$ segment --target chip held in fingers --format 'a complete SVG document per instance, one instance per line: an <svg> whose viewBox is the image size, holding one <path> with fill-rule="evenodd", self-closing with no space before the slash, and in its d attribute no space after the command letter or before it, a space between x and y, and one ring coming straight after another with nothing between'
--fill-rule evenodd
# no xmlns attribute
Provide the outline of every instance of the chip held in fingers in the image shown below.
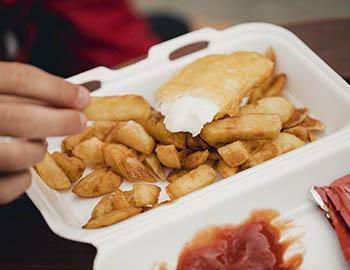
<svg viewBox="0 0 350 270"><path fill-rule="evenodd" d="M135 95L126 95L122 96L95 97L92 97L90 102L88 106L83 110L88 119L93 121L104 120L122 121L133 120L148 117L151 112L151 107L149 103L141 96Z"/></svg>

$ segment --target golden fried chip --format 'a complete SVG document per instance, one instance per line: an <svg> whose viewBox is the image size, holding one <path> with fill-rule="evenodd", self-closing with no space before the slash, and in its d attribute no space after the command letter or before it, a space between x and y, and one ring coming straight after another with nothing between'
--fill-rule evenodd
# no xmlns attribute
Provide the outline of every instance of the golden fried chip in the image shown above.
<svg viewBox="0 0 350 270"><path fill-rule="evenodd" d="M104 141L107 136L112 130L117 123L118 122L105 120L106 121L96 121L93 125L92 127L94 131L94 136L99 139L99 140Z"/></svg>
<svg viewBox="0 0 350 270"><path fill-rule="evenodd" d="M153 151L155 146L155 142L153 138L147 133L143 126L136 122L132 120L125 122L119 122L113 129L106 138L106 142L113 143L121 143L126 145L138 151L147 155L151 154Z"/></svg>
<svg viewBox="0 0 350 270"><path fill-rule="evenodd" d="M308 131L308 133L309 141L312 142L316 140L317 140L317 136L311 131Z"/></svg>
<svg viewBox="0 0 350 270"><path fill-rule="evenodd" d="M161 188L155 185L147 184L133 184L133 197L136 207L140 207L151 206L157 204L159 195L161 191Z"/></svg>
<svg viewBox="0 0 350 270"><path fill-rule="evenodd" d="M294 108L293 106L289 101L282 97L266 97L268 98L263 98L254 103L250 104L247 105L240 108L240 115L253 114L278 114L281 118L283 123L286 123L292 116L294 112Z"/></svg>
<svg viewBox="0 0 350 270"><path fill-rule="evenodd" d="M176 179L186 174L191 170L188 169L175 169L171 171L167 177L167 179L169 182L173 182Z"/></svg>
<svg viewBox="0 0 350 270"><path fill-rule="evenodd" d="M247 161L243 164L241 166L242 169L246 169L255 166L273 158L279 155L279 150L275 144L271 141L268 141L261 143L256 149L249 154L249 157Z"/></svg>
<svg viewBox="0 0 350 270"><path fill-rule="evenodd" d="M104 143L95 137L91 137L91 138L80 143L73 149L72 154L82 160L87 164L96 165L104 164L104 159L103 155L102 150Z"/></svg>
<svg viewBox="0 0 350 270"><path fill-rule="evenodd" d="M179 154L176 149L175 145L157 145L155 151L160 162L165 166L169 168L181 169L182 163Z"/></svg>
<svg viewBox="0 0 350 270"><path fill-rule="evenodd" d="M245 115L241 115L236 117L232 117L216 120L212 122L205 125L201 132L201 137L212 146L218 145L220 143L230 143L237 140L245 140L268 139L273 139L277 137L282 127L282 121L279 115L275 114L249 114Z"/></svg>
<svg viewBox="0 0 350 270"><path fill-rule="evenodd" d="M303 122L305 118L306 118L309 113L309 109L307 108L298 108L300 109L295 109L293 114L291 117L287 122L283 124L283 128L288 128L293 127L298 125L302 122Z"/></svg>
<svg viewBox="0 0 350 270"><path fill-rule="evenodd" d="M121 209L117 210L113 210L101 216L99 216L95 218L91 218L88 222L88 223L83 226L84 229L90 229L103 227L120 222L121 221L129 218L140 213L142 209L140 208L131 207L129 208Z"/></svg>
<svg viewBox="0 0 350 270"><path fill-rule="evenodd" d="M115 194L113 193L105 195L100 201L99 201L95 207L92 212L91 217L95 219L108 213L115 209L113 205L113 199Z"/></svg>
<svg viewBox="0 0 350 270"><path fill-rule="evenodd" d="M264 94L265 93L267 89L269 89L274 79L274 77L273 76L269 76L261 85L255 86L257 87L252 88L249 97L249 102L247 103L253 103L262 98L263 98Z"/></svg>
<svg viewBox="0 0 350 270"><path fill-rule="evenodd" d="M110 166L113 171L121 175L128 180L132 182L141 181L154 182L155 180L148 170L138 158L126 147L122 145L114 144L106 144L103 148L103 154L107 165Z"/></svg>
<svg viewBox="0 0 350 270"><path fill-rule="evenodd" d="M150 115L151 111L151 107L149 103L145 100L143 96L133 95L126 95L122 96L116 96L96 97L92 97L90 102L88 106L83 110L88 119L94 121L103 120L122 121L133 120L142 118L146 118Z"/></svg>
<svg viewBox="0 0 350 270"><path fill-rule="evenodd" d="M218 152L214 150L213 152L213 150L211 151L210 152L208 156L208 160L211 160L216 161L221 159L219 158L221 158L219 153Z"/></svg>
<svg viewBox="0 0 350 270"><path fill-rule="evenodd" d="M61 190L65 190L70 188L71 186L71 182L64 172L57 164L50 154L47 152L43 160L39 163L34 166L35 169L38 174L45 183L50 187L54 189Z"/></svg>
<svg viewBox="0 0 350 270"><path fill-rule="evenodd" d="M167 186L166 190L170 198L173 200L195 191L213 183L216 178L216 174L215 170L211 167L207 165L200 165L200 166L192 170L187 174L183 176L176 179Z"/></svg>
<svg viewBox="0 0 350 270"><path fill-rule="evenodd" d="M287 78L286 74L279 74L277 75L276 75L273 81L271 86L264 92L263 96L265 97L280 96L287 82Z"/></svg>
<svg viewBox="0 0 350 270"><path fill-rule="evenodd" d="M295 135L296 136L300 139L304 141L304 142L308 142L310 141L309 134L309 130L308 132L307 128L300 126L294 126L294 127L283 130L283 132L284 132Z"/></svg>
<svg viewBox="0 0 350 270"><path fill-rule="evenodd" d="M91 127L89 127L80 133L74 134L67 137L63 140L61 147L63 152L64 152L70 155L74 148L80 143L85 140L89 139L94 136L94 129Z"/></svg>
<svg viewBox="0 0 350 270"><path fill-rule="evenodd" d="M273 142L276 146L278 149L279 155L283 154L302 146L305 145L305 142L300 139L292 134L281 132L277 138L273 140Z"/></svg>
<svg viewBox="0 0 350 270"><path fill-rule="evenodd" d="M237 141L232 143L231 143L219 148L217 150L220 155L225 162L231 167L236 167L242 164L248 160L249 156L249 152L241 141Z"/></svg>
<svg viewBox="0 0 350 270"><path fill-rule="evenodd" d="M209 155L209 151L207 150L203 150L205 151L198 151L188 155L189 156L186 156L183 162L185 168L192 169L196 168L197 167L202 164L204 164L207 160Z"/></svg>
<svg viewBox="0 0 350 270"><path fill-rule="evenodd" d="M171 144L175 145L178 149L185 149L186 145L186 133L182 132L173 133L166 129L164 122L164 116L162 116L160 112L156 112L158 111L152 109L151 114L146 118L138 119L137 122L139 122L145 129L150 135L160 142L164 144Z"/></svg>
<svg viewBox="0 0 350 270"><path fill-rule="evenodd" d="M79 179L82 175L86 167L84 163L84 162L77 158L72 156L72 157L66 155L66 154L59 152L56 151L51 155L57 164L64 172L67 175L71 182L74 182Z"/></svg>
<svg viewBox="0 0 350 270"><path fill-rule="evenodd" d="M126 191L116 190L113 199L113 203L114 209L118 210L119 209L123 209L136 206L133 200L133 191Z"/></svg>
<svg viewBox="0 0 350 270"><path fill-rule="evenodd" d="M166 179L165 175L164 170L157 156L153 153L151 155L145 156L144 161L145 166L161 180L165 181Z"/></svg>
<svg viewBox="0 0 350 270"><path fill-rule="evenodd" d="M266 50L265 54L265 58L266 57L272 61L274 63L276 63L276 57L274 49L271 47L270 47Z"/></svg>
<svg viewBox="0 0 350 270"><path fill-rule="evenodd" d="M298 125L305 128L310 131L324 131L325 129L325 125L319 120L313 118L308 115L308 116Z"/></svg>
<svg viewBox="0 0 350 270"><path fill-rule="evenodd" d="M197 151L204 150L209 148L209 145L202 139L198 136L193 137L192 134L188 133L186 135L186 144L188 148L194 151Z"/></svg>
<svg viewBox="0 0 350 270"><path fill-rule="evenodd" d="M79 181L73 188L72 192L81 197L87 197L85 198L95 197L107 194L112 192L117 189L120 185L122 180L120 176L107 169L97 169L86 176Z"/></svg>
<svg viewBox="0 0 350 270"><path fill-rule="evenodd" d="M224 178L226 178L236 174L238 171L238 167L232 167L227 164L224 160L219 160L217 164L216 168L219 174Z"/></svg>

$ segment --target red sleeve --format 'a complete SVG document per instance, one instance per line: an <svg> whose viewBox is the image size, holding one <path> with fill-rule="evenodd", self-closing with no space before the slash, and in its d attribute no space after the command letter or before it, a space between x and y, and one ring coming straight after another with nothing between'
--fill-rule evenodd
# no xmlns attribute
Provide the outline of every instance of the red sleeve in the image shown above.
<svg viewBox="0 0 350 270"><path fill-rule="evenodd" d="M150 46L159 41L149 28L146 20L136 14L130 7L127 0L44 0L42 6L43 12L50 14L55 17L54 21L60 24L54 27L55 48L58 48L59 60L55 64L57 68L63 70L68 74L75 74L99 65L103 65L111 67L122 62L139 56L146 53Z"/></svg>

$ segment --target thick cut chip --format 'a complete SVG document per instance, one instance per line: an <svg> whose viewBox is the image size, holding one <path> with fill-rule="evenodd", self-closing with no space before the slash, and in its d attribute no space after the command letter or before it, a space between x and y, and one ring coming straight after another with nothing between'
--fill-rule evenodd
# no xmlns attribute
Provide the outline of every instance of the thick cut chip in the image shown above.
<svg viewBox="0 0 350 270"><path fill-rule="evenodd" d="M167 177L167 179L169 182L173 182L176 179L186 174L191 170L188 169L175 169L171 171Z"/></svg>
<svg viewBox="0 0 350 270"><path fill-rule="evenodd" d="M108 226L129 218L140 213L142 209L140 208L131 207L129 208L121 209L117 210L113 210L103 215L99 216L95 218L91 218L88 222L88 223L83 226L84 229L90 229L103 227Z"/></svg>
<svg viewBox="0 0 350 270"><path fill-rule="evenodd" d="M325 129L325 125L320 121L311 117L309 115L298 125L305 128L310 131L324 131Z"/></svg>
<svg viewBox="0 0 350 270"><path fill-rule="evenodd" d="M116 190L113 199L113 203L114 209L123 209L131 207L134 207L135 205L133 198L133 191L126 191Z"/></svg>
<svg viewBox="0 0 350 270"><path fill-rule="evenodd" d="M284 132L295 135L296 136L300 139L304 141L304 142L308 142L310 141L309 134L309 130L308 132L307 128L300 126L296 126L291 128L289 128L282 131Z"/></svg>
<svg viewBox="0 0 350 270"><path fill-rule="evenodd" d="M104 164L104 159L103 155L102 150L104 143L95 137L93 137L80 143L73 149L72 154L82 160L87 164L90 164L94 166L97 165Z"/></svg>
<svg viewBox="0 0 350 270"><path fill-rule="evenodd" d="M166 129L164 122L164 116L162 116L160 112L152 109L150 115L146 118L139 119L137 120L146 130L150 135L160 142L164 144L171 144L175 145L179 149L185 149L186 145L186 133L182 132L173 133Z"/></svg>
<svg viewBox="0 0 350 270"><path fill-rule="evenodd" d="M210 151L209 155L208 156L208 160L212 160L215 161L220 160L221 156L220 155L217 151Z"/></svg>
<svg viewBox="0 0 350 270"><path fill-rule="evenodd" d="M287 100L285 98L279 97L268 97L259 100L255 103L249 104L240 108L240 115L253 114L278 114L281 118L283 123L286 123L292 116L294 112L294 108L292 104Z"/></svg>
<svg viewBox="0 0 350 270"><path fill-rule="evenodd" d="M126 95L122 96L95 97L92 97L90 102L88 106L83 110L88 119L94 121L103 120L122 121L133 120L142 118L146 118L150 115L151 111L151 107L149 103L141 96L135 95Z"/></svg>
<svg viewBox="0 0 350 270"><path fill-rule="evenodd" d="M232 167L227 164L224 160L219 160L217 164L216 168L219 174L224 178L226 178L236 174L238 171L238 167Z"/></svg>
<svg viewBox="0 0 350 270"><path fill-rule="evenodd" d="M232 167L236 167L242 164L248 160L249 156L249 152L241 141L237 141L232 143L219 148L218 147L218 152L222 158L228 165Z"/></svg>
<svg viewBox="0 0 350 270"><path fill-rule="evenodd" d="M105 121L96 121L93 125L92 127L94 131L94 136L99 139L99 140L104 141L107 136L112 130L117 123L118 122L113 121L109 121L107 120Z"/></svg>
<svg viewBox="0 0 350 270"><path fill-rule="evenodd" d="M308 131L309 141L312 142L316 140L317 140L317 136L311 131Z"/></svg>
<svg viewBox="0 0 350 270"><path fill-rule="evenodd" d="M110 166L113 171L119 174L131 182L140 181L154 182L155 180L143 163L137 158L133 152L129 150L126 146L115 144L106 144L103 148L103 154L107 165Z"/></svg>
<svg viewBox="0 0 350 270"><path fill-rule="evenodd" d="M169 196L172 200L178 198L195 191L211 184L215 181L216 177L216 173L214 169L207 165L201 165L195 169L191 170L190 172L183 176L176 179L167 186L166 190Z"/></svg>
<svg viewBox="0 0 350 270"><path fill-rule="evenodd" d="M276 57L274 49L271 47L270 47L266 50L265 54L265 58L266 57L272 61L274 63L276 63Z"/></svg>
<svg viewBox="0 0 350 270"><path fill-rule="evenodd" d="M71 153L76 146L83 141L84 141L94 136L94 129L91 127L89 127L80 133L74 134L67 137L63 140L61 147L63 152L68 153L66 154L71 154Z"/></svg>
<svg viewBox="0 0 350 270"><path fill-rule="evenodd" d="M161 191L161 188L155 185L147 184L134 184L133 187L133 197L136 207L139 207L152 206L157 204L159 195Z"/></svg>
<svg viewBox="0 0 350 270"><path fill-rule="evenodd" d="M64 172L57 164L50 154L47 152L43 160L39 163L34 166L34 167L38 174L45 183L50 187L54 189L61 190L65 190L70 188L71 186L71 182Z"/></svg>
<svg viewBox="0 0 350 270"><path fill-rule="evenodd" d="M136 122L132 120L125 122L119 122L113 129L107 137L105 142L114 143L121 143L126 145L138 151L147 155L151 154L153 151L155 146L155 142L153 138L147 133L143 126Z"/></svg>
<svg viewBox="0 0 350 270"><path fill-rule="evenodd" d="M197 167L202 164L204 164L207 160L209 155L209 151L207 150L203 150L205 151L198 151L188 155L189 156L186 156L183 162L185 168L192 169L196 168Z"/></svg>
<svg viewBox="0 0 350 270"><path fill-rule="evenodd" d="M151 155L145 156L144 161L143 161L146 167L157 177L161 180L165 181L166 179L164 170L157 156L153 153Z"/></svg>
<svg viewBox="0 0 350 270"><path fill-rule="evenodd" d="M95 219L96 218L104 215L112 211L113 210L115 210L113 203L114 193L113 193L105 195L100 201L99 201L95 207L92 212L91 217Z"/></svg>
<svg viewBox="0 0 350 270"><path fill-rule="evenodd" d="M284 88L287 82L287 78L286 74L279 74L277 75L276 75L271 85L265 92L263 95L264 97L268 97L279 96L281 95Z"/></svg>
<svg viewBox="0 0 350 270"><path fill-rule="evenodd" d="M276 146L278 149L279 155L283 154L302 146L305 145L305 142L300 139L292 134L282 132L279 135L276 139L273 140L273 142Z"/></svg>
<svg viewBox="0 0 350 270"><path fill-rule="evenodd" d="M246 169L255 166L273 158L279 155L279 150L275 144L271 141L267 141L258 145L255 150L251 151L249 155L249 159L243 164L241 166L242 169Z"/></svg>
<svg viewBox="0 0 350 270"><path fill-rule="evenodd" d="M244 169L252 167L278 156L295 149L305 144L305 142L301 140L297 137L291 134L285 133L280 133L277 138L271 141L262 142L258 144L256 148L250 152L249 160L240 166Z"/></svg>
<svg viewBox="0 0 350 270"><path fill-rule="evenodd" d="M241 115L236 117L228 118L217 120L205 125L201 133L201 137L208 143L213 146L217 145L221 143L230 143L237 140L245 140L268 139L273 139L277 137L282 127L282 121L279 115L275 114L250 114L246 115Z"/></svg>
<svg viewBox="0 0 350 270"><path fill-rule="evenodd" d="M272 76L270 76L261 84L252 88L249 97L249 103L253 103L262 98L263 98L264 94L270 87L274 79L274 77Z"/></svg>
<svg viewBox="0 0 350 270"><path fill-rule="evenodd" d="M66 155L66 154L57 151L52 154L52 158L54 159L57 164L64 172L67 175L71 182L74 182L79 179L82 175L86 167L84 163L84 162L77 158L72 156L72 157Z"/></svg>
<svg viewBox="0 0 350 270"><path fill-rule="evenodd" d="M179 169L182 167L182 163L179 154L176 149L175 145L157 145L156 149L155 151L160 162L165 166L169 168Z"/></svg>
<svg viewBox="0 0 350 270"><path fill-rule="evenodd" d="M81 197L87 197L85 198L95 197L107 194L112 192L120 186L121 182L121 177L115 174L111 171L106 169L97 169L86 176L79 181L73 188L72 192Z"/></svg>
<svg viewBox="0 0 350 270"><path fill-rule="evenodd" d="M298 125L302 122L303 122L305 118L306 118L309 113L309 109L307 108L298 108L300 109L295 109L293 114L291 117L287 122L283 124L283 128L288 128L293 127Z"/></svg>
<svg viewBox="0 0 350 270"><path fill-rule="evenodd" d="M209 148L209 145L199 136L197 136L193 137L192 134L188 133L186 135L186 143L187 147L193 151L197 151L204 150Z"/></svg>

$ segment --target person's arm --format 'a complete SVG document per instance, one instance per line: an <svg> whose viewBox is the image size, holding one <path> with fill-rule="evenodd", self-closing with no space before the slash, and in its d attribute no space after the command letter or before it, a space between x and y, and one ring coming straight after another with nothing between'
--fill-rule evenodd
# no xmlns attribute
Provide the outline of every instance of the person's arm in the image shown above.
<svg viewBox="0 0 350 270"><path fill-rule="evenodd" d="M89 104L89 92L83 87L69 83L60 78L28 65L16 63L0 62L0 136L13 138L6 142L0 140L0 204L9 202L24 192L30 183L30 175L29 168L40 161L45 156L47 145L44 138L51 136L62 136L78 132L85 128L87 120L85 116L80 110Z"/></svg>

